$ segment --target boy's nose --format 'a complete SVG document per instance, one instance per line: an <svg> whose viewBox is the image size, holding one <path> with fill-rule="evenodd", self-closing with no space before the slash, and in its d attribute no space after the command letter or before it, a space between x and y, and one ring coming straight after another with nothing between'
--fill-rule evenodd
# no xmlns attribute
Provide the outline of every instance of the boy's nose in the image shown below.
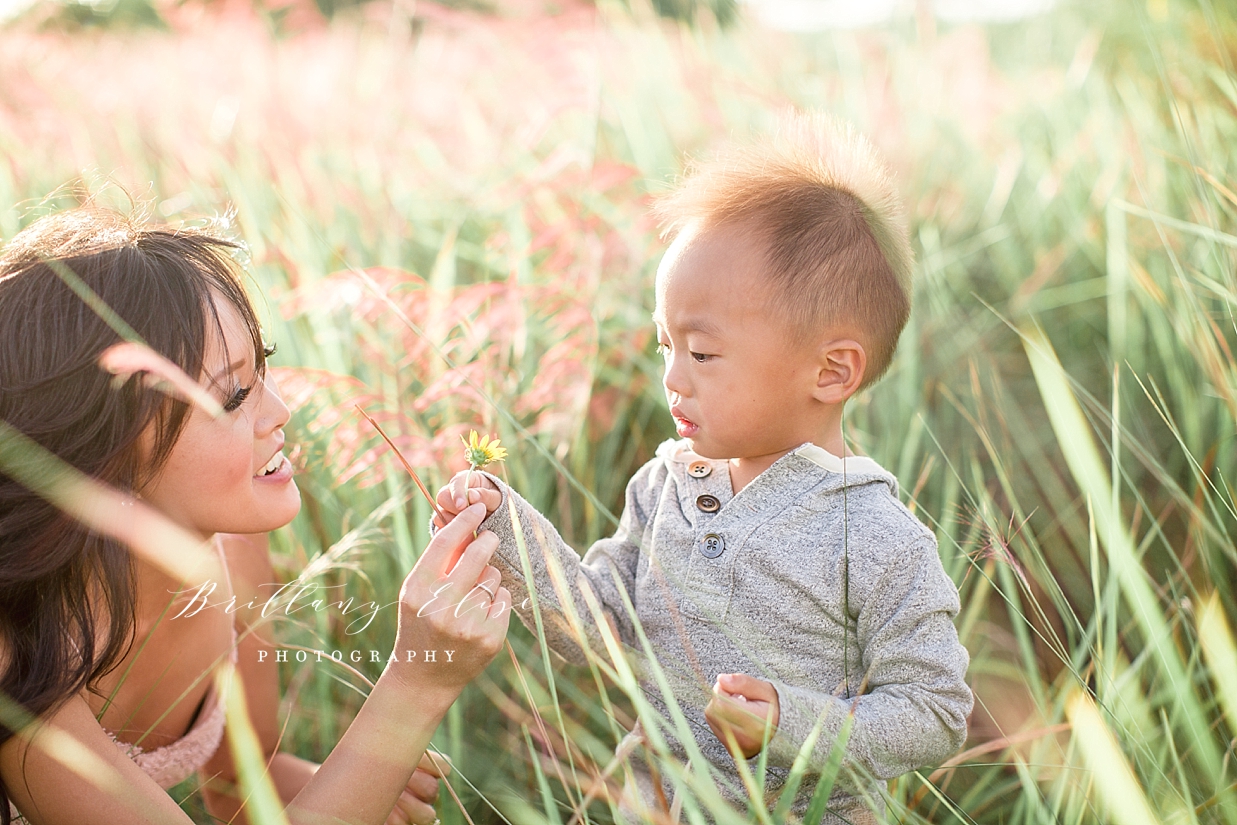
<svg viewBox="0 0 1237 825"><path fill-rule="evenodd" d="M687 373L683 366L679 364L679 359L673 352L666 356L666 371L662 372L662 386L666 388L666 392L679 396L685 396L690 395L688 386Z"/></svg>
<svg viewBox="0 0 1237 825"><path fill-rule="evenodd" d="M686 385L682 375L682 370L676 370L674 367L674 362L672 358L667 364L663 377L663 387L669 395L677 397L685 395Z"/></svg>

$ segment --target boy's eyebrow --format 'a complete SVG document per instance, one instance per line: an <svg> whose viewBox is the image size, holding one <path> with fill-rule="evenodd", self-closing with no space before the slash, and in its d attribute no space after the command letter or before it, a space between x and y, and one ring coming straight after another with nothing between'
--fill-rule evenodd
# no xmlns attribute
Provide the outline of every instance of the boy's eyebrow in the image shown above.
<svg viewBox="0 0 1237 825"><path fill-rule="evenodd" d="M690 317L676 328L683 332L697 332L715 337L721 337L719 329L716 324L704 317ZM654 312L653 321L658 328L668 330L669 326L664 317Z"/></svg>

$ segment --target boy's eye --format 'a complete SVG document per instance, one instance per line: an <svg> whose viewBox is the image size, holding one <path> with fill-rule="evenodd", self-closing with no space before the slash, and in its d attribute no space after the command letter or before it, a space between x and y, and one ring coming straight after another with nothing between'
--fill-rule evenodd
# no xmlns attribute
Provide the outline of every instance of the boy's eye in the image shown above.
<svg viewBox="0 0 1237 825"><path fill-rule="evenodd" d="M225 402L222 406L226 412L232 412L238 409L245 401L252 391L252 387L242 387L234 392Z"/></svg>
<svg viewBox="0 0 1237 825"><path fill-rule="evenodd" d="M694 352L689 353L695 361L699 363L704 363L715 356Z"/></svg>
<svg viewBox="0 0 1237 825"><path fill-rule="evenodd" d="M662 355L667 355L670 351L670 347L668 343L658 342L655 349L656 353Z"/></svg>

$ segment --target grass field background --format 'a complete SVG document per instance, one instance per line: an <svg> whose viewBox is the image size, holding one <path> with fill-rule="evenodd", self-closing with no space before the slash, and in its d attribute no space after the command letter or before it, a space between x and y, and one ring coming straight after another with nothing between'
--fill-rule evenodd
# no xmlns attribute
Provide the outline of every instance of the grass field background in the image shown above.
<svg viewBox="0 0 1237 825"><path fill-rule="evenodd" d="M1061 5L1047 14L1003 25L943 25L925 3L881 28L792 35L699 15L691 25L662 19L643 6L501 4L456 9L412 0L338 8L329 21L315 5L257 6L236 2L148 6L122 0L112 6L40 5L0 29L0 238L77 197L65 185L81 180L105 202L133 200L162 220L224 216L243 241L293 420L304 512L273 541L289 577L312 563L317 582L389 602L426 539L427 506L352 407L361 402L384 424L433 486L463 465L458 436L472 428L500 435L512 453L504 472L579 548L610 532L626 479L672 431L653 345L651 280L662 246L647 212L648 200L719 139L764 131L787 105L826 110L855 122L892 159L911 218L918 268L914 313L889 376L849 407L847 437L899 476L907 504L937 533L944 565L961 590L960 635L970 651L977 703L967 750L947 762L890 783L891 817L906 823L1237 823L1237 651L1234 647L1237 422L1237 224L1237 19L1221 4L1172 0ZM631 701L596 671L547 662L535 637L513 623L512 647L465 693L435 738L458 768L441 810L443 822L566 822L631 720ZM286 666L289 743L305 757L322 758L361 702L365 683L341 668ZM381 614L358 645L336 614L281 621L281 638L311 648L390 647L395 614ZM204 817L189 785L180 787L187 808ZM593 803L588 820L609 822L609 807Z"/></svg>

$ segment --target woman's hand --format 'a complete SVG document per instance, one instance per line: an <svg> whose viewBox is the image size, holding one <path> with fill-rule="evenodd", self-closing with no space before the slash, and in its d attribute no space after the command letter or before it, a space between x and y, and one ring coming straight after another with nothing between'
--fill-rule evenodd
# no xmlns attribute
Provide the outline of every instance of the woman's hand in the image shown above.
<svg viewBox="0 0 1237 825"><path fill-rule="evenodd" d="M427 751L397 802L395 808L384 825L432 825L438 818L434 805L439 795L438 781L450 773L451 769L446 758L441 754Z"/></svg>
<svg viewBox="0 0 1237 825"><path fill-rule="evenodd" d="M430 825L438 818L434 807L439 795L439 780L451 772L449 761L444 755L428 750L423 756L384 825ZM286 802L291 801L318 771L320 765L287 752L277 752L270 762L269 771L280 797ZM215 817L224 821L232 819L236 812L236 808L222 809L218 812L211 811ZM219 817L219 812L229 812L229 817ZM247 817L238 821L249 822Z"/></svg>
<svg viewBox="0 0 1237 825"><path fill-rule="evenodd" d="M499 544L495 534L485 531L473 537L485 515L485 507L479 504L463 509L453 521L437 532L404 582L401 590L396 645L387 669L402 682L420 691L436 691L453 699L491 661L501 647L508 628L512 600L509 591L500 585L500 572L487 562Z"/></svg>
<svg viewBox="0 0 1237 825"><path fill-rule="evenodd" d="M436 499L439 509L451 520L468 505L480 503L485 505L487 516L492 513L502 504L502 494L489 478L478 472L463 471L458 473L438 492ZM434 524L440 529L446 525L435 515Z"/></svg>

